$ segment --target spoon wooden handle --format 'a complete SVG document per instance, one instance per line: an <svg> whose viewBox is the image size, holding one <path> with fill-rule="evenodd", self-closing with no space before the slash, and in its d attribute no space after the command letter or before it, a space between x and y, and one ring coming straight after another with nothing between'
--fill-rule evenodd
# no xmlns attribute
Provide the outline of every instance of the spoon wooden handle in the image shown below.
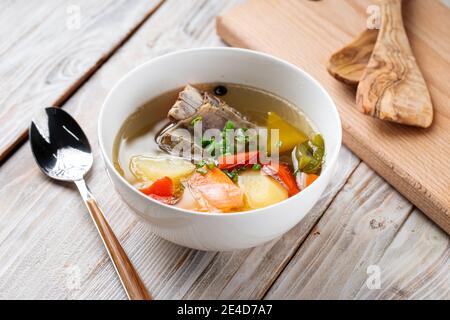
<svg viewBox="0 0 450 320"><path fill-rule="evenodd" d="M83 180L75 182L78 187L93 220L101 237L120 279L129 299L132 300L151 300L152 298L134 267L128 257L107 221L98 205Z"/></svg>

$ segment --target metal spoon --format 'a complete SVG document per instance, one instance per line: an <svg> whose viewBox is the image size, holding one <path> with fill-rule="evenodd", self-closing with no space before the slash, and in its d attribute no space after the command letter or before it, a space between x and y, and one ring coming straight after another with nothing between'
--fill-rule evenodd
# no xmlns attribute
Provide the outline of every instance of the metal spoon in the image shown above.
<svg viewBox="0 0 450 320"><path fill-rule="evenodd" d="M29 132L31 147L34 157L41 170L49 177L57 180L74 182L78 188L83 199L100 235L127 294L129 299L144 300L149 300L151 297L108 223L85 182L84 177L92 166L93 158L90 145L86 136L76 121L66 112L59 108L51 107L46 109L32 120Z"/></svg>

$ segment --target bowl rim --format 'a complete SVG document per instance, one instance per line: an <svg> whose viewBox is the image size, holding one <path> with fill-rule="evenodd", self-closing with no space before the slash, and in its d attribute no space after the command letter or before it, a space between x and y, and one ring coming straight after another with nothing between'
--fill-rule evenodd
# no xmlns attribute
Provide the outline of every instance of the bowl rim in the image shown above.
<svg viewBox="0 0 450 320"><path fill-rule="evenodd" d="M105 149L102 137L103 126L102 123L107 105L112 95L127 79L131 77L141 69L159 61L179 55L190 53L218 51L226 51L241 54L254 55L265 58L274 62L279 63L300 73L315 85L330 103L333 117L337 123L338 130L337 145L334 154L329 155L329 159L326 166L323 171L312 185L321 180L325 179L325 176L331 174L338 157L342 142L342 126L339 114L336 106L333 100L327 91L318 80L302 69L291 63L269 54L244 48L222 47L203 47L199 48L193 48L174 51L151 59L135 67L120 78L109 91L101 107L97 122L97 135L102 157L105 164L122 183L145 201L180 212L181 213L196 216L221 217L239 216L244 215L246 216L255 215L281 205L291 203L306 195L312 186L309 186L294 196L269 206L251 210L226 213L202 212L185 209L165 204L146 196L129 183L125 178L118 173ZM110 182L114 185L114 181Z"/></svg>

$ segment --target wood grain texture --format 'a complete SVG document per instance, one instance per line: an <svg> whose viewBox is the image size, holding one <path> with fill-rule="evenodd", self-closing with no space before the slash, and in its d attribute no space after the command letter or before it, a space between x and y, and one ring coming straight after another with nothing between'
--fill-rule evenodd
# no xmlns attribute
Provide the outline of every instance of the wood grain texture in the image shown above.
<svg viewBox="0 0 450 320"><path fill-rule="evenodd" d="M427 222L420 212L415 211L411 217L412 205L388 185L362 162L343 189L337 196L323 217L266 296L267 299L369 299L378 298L401 299L424 299L431 298L450 299L450 293L448 279L448 259L450 252L449 237L437 227ZM371 274L371 266L379 267L381 284L380 289L372 289L367 283Z"/></svg>
<svg viewBox="0 0 450 320"><path fill-rule="evenodd" d="M152 298L142 281L140 277L114 233L97 203L93 198L86 200L86 205L96 227L112 261L127 295L130 300L151 300Z"/></svg>
<svg viewBox="0 0 450 320"><path fill-rule="evenodd" d="M380 268L382 285L380 290L370 290L365 286L361 287L355 295L355 299L429 299L450 300L450 244L449 237L426 217L416 209L412 213L392 242L389 245L381 258L377 263Z"/></svg>
<svg viewBox="0 0 450 320"><path fill-rule="evenodd" d="M251 0L244 5L237 7L218 20L218 32L231 45L250 48L274 54L298 65L318 79L326 88L332 96L338 107L343 125L343 140L347 146L448 233L450 233L450 170L446 160L450 158L450 111L448 107L449 95L450 72L441 72L450 69L450 40L450 10L437 1L408 0L405 4L403 13L407 32L415 55L430 90L435 110L434 124L426 130L376 120L361 114L354 106L354 91L333 79L327 72L325 66L329 57L334 51L349 42L357 32L365 27L366 11L371 2L367 0L334 0L314 2L309 1L277 0L258 1ZM430 179L430 168L434 173ZM431 12L434 19L429 19Z"/></svg>
<svg viewBox="0 0 450 320"><path fill-rule="evenodd" d="M0 169L0 280L0 298L59 299L126 299L125 294L87 212L75 189L68 184L55 184L44 177L34 163L28 145L23 145ZM175 245L153 235L146 224L137 219L114 191L103 167L98 149L94 148L94 165L88 180L90 187L107 215L109 222L148 289L156 299L207 298L262 298L278 277L290 269L288 263L308 235L322 215L332 208L336 212L342 212L349 203L341 203L342 195L336 196L361 162L343 146L339 158L339 165L332 182L319 203L301 223L279 239L258 248L230 253L199 252ZM153 57L179 49L202 46L223 45L214 31L214 17L240 1L191 0L187 1L167 0L130 40L90 78L64 106L81 124L93 146L97 145L96 122L100 106L109 91L126 72ZM381 213L391 209L390 215L404 215L405 205L397 207L380 199L371 198L381 205L377 209ZM404 273L399 269L397 276L403 279L398 288L386 288L395 292L404 289L410 279L414 279L414 269ZM427 287L421 285L424 291L430 292L442 284L439 277ZM415 233L407 233L402 237L407 242L420 242ZM431 226L427 220L413 223L427 232ZM345 199L359 200L359 194L350 195L352 188L347 188ZM383 259L384 265L394 267L390 264L391 254ZM444 267L437 265L436 274L445 273ZM378 182L383 190L390 190L385 183ZM411 254L410 263L420 263ZM368 169L367 175L380 179ZM418 246L416 253L425 254ZM383 198L383 192L377 192L377 196ZM389 232L394 242L399 240ZM355 204L351 210L359 210ZM392 191L393 197L400 197Z"/></svg>
<svg viewBox="0 0 450 320"><path fill-rule="evenodd" d="M378 29L365 29L362 33L343 48L338 51L331 56L327 68L330 74L338 80L346 84L356 87L364 74L368 63L373 51L378 35Z"/></svg>
<svg viewBox="0 0 450 320"><path fill-rule="evenodd" d="M59 106L92 74L129 35L135 27L145 20L159 4L161 0L137 1L117 0L98 1L80 0L68 1L48 0L38 1L16 0L14 1L1 1L0 7L0 161L6 158L27 135L26 130L34 110L48 106Z"/></svg>
<svg viewBox="0 0 450 320"><path fill-rule="evenodd" d="M0 197L0 261L0 297L61 299L68 298L126 298L124 293L81 200L73 187L63 184L56 184L44 178L35 165L27 143L0 167L1 182ZM93 146L97 145L96 121L100 107L110 89L129 70L153 57L176 50L196 46L222 44L214 31L214 17L233 2L191 0L180 2L176 0L163 5L144 25L139 32L130 39L64 106L82 125ZM156 298L162 289L171 287L170 275L182 265L185 258L204 255L169 243L154 236L143 223L138 222L132 212L111 189L111 184L105 173L99 153L95 152L94 166L90 175L89 185L107 214L110 223L150 292L155 292Z"/></svg>
<svg viewBox="0 0 450 320"><path fill-rule="evenodd" d="M0 170L0 180L3 186L0 192L0 220L6 224L0 230L0 257L4 263L0 267L0 287L1 297L27 298L97 298L126 298L117 277L78 196L73 189L64 185L55 185L43 177L35 166L27 146L23 146ZM131 211L111 189L111 185L103 169L99 153L95 150L95 159L89 184L107 214L110 223L150 292L158 299L233 297L238 298L261 298L287 263L348 177L360 161L344 148L340 156L340 168L321 202L303 222L277 241L255 249L232 253L220 253L200 252L180 247L163 240L150 233L146 225L137 220ZM96 145L96 123L91 120L96 118L102 101L112 86L130 69L152 57L179 48L204 45L222 45L214 31L214 19L217 14L233 4L215 1L187 1L183 6L176 1L167 1L130 41L97 72L64 106L81 123L93 145ZM13 189L15 196L11 198L6 197ZM28 201L21 201L25 195Z"/></svg>
<svg viewBox="0 0 450 320"><path fill-rule="evenodd" d="M357 89L356 103L361 112L380 119L423 128L428 128L433 120L433 108L429 91L412 51L404 28L402 14L402 0L380 0L381 14L381 28L372 54Z"/></svg>

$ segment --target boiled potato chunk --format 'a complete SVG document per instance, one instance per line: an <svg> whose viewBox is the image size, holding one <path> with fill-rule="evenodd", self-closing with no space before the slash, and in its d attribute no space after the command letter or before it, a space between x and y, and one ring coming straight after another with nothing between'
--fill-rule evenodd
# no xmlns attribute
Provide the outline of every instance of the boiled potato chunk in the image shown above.
<svg viewBox="0 0 450 320"><path fill-rule="evenodd" d="M269 152L275 148L278 144L280 154L290 151L297 145L304 142L308 140L308 136L287 122L274 112L268 112L267 123ZM271 140L271 129L279 129L279 139Z"/></svg>
<svg viewBox="0 0 450 320"><path fill-rule="evenodd" d="M255 171L249 170L240 174L238 180L238 185L244 190L245 200L248 209L256 209L268 206L284 200L288 198L288 192L281 184L269 176L265 175L260 171Z"/></svg>
<svg viewBox="0 0 450 320"><path fill-rule="evenodd" d="M130 162L130 170L137 180L144 182L151 181L155 181L164 177L168 177L176 181L178 181L192 173L196 167L191 162L181 158L169 157L160 157L134 156Z"/></svg>

